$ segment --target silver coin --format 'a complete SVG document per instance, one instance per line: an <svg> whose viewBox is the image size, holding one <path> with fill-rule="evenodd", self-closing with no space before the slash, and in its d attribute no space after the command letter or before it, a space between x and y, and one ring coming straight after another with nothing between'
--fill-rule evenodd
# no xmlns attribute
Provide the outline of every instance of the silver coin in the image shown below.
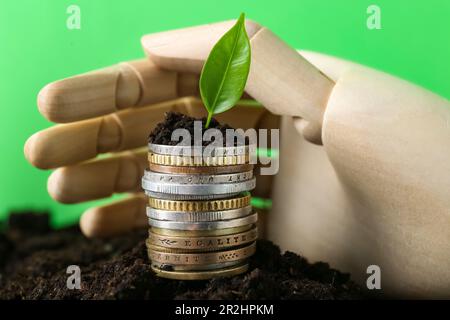
<svg viewBox="0 0 450 320"><path fill-rule="evenodd" d="M155 144L149 143L148 145L149 151L154 153L166 155L187 156L215 156L235 156L239 155L252 154L256 153L257 144L248 145L225 147L201 146L187 146L175 145L175 146Z"/></svg>
<svg viewBox="0 0 450 320"><path fill-rule="evenodd" d="M257 213L254 213L245 217L227 220L220 221L198 222L185 222L169 221L157 220L149 218L149 224L154 227L167 229L184 230L193 230L191 231L200 230L209 230L231 228L255 223L257 220Z"/></svg>
<svg viewBox="0 0 450 320"><path fill-rule="evenodd" d="M145 190L145 194L151 197L156 198L168 200L211 200L220 199L231 198L239 195L241 193L221 194L197 195L186 195L162 193L149 191Z"/></svg>
<svg viewBox="0 0 450 320"><path fill-rule="evenodd" d="M228 220L242 217L246 216L250 214L252 210L252 206L247 206L242 208L226 210L203 212L187 212L171 211L156 209L151 207L147 207L147 217L157 220L163 220L183 222L202 222L209 221Z"/></svg>
<svg viewBox="0 0 450 320"><path fill-rule="evenodd" d="M249 259L240 259L242 260L232 261L227 261L220 263L211 264L205 265L173 265L161 263L152 263L153 266L159 269L167 271L202 271L218 269L234 266L243 263Z"/></svg>
<svg viewBox="0 0 450 320"><path fill-rule="evenodd" d="M188 174L172 174L160 173L152 171L147 169L144 174L144 178L149 182L158 183L188 184L211 184L234 183L239 182L246 181L253 178L253 171L242 172L230 174L220 174L216 175L204 174L196 174L192 175Z"/></svg>
<svg viewBox="0 0 450 320"><path fill-rule="evenodd" d="M152 182L147 180L145 176L142 179L142 188L147 191L161 193L181 195L210 195L238 193L240 192L249 191L255 188L256 182L255 178L245 181L241 182L221 184L198 184L188 185L167 183L165 182L159 183Z"/></svg>

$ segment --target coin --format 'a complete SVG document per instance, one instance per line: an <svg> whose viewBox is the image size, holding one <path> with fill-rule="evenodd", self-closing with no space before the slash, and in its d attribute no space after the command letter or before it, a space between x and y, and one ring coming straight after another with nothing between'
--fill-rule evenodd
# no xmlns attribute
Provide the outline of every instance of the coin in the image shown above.
<svg viewBox="0 0 450 320"><path fill-rule="evenodd" d="M175 184L162 182L160 183L151 182L146 180L145 175L142 179L142 187L145 191L168 194L183 195L194 195L198 196L203 195L208 196L212 195L229 194L236 194L242 192L251 190L255 188L257 179L253 178L247 181L231 183L217 184L194 184L190 185L184 184Z"/></svg>
<svg viewBox="0 0 450 320"><path fill-rule="evenodd" d="M158 220L164 220L184 222L214 221L219 220L227 220L242 217L250 214L252 210L252 206L248 206L241 208L228 210L214 211L191 212L175 211L162 210L149 207L147 207L147 217Z"/></svg>
<svg viewBox="0 0 450 320"><path fill-rule="evenodd" d="M154 208L159 209L177 211L185 211L189 212L194 211L208 211L223 210L240 208L249 205L251 198L248 193L233 198L217 200L195 201L182 201L162 199L154 198L149 196L149 205Z"/></svg>
<svg viewBox="0 0 450 320"><path fill-rule="evenodd" d="M151 171L163 173L176 174L227 174L241 172L245 172L253 170L254 165L250 164L245 164L225 166L207 166L203 167L199 166L176 166L162 165L150 163L149 168Z"/></svg>
<svg viewBox="0 0 450 320"><path fill-rule="evenodd" d="M221 250L234 248L233 247L217 248L212 247L199 249L200 248L194 249L188 249L174 248L157 245L151 244L147 238L146 243L147 250L152 250L165 253L203 253L219 251Z"/></svg>
<svg viewBox="0 0 450 320"><path fill-rule="evenodd" d="M147 239L147 243L174 249L212 249L216 250L222 248L241 245L250 242L255 241L257 237L257 227L242 232L215 236L173 236L161 235L151 231L149 233L149 238Z"/></svg>
<svg viewBox="0 0 450 320"><path fill-rule="evenodd" d="M253 177L253 171L249 171L229 174L210 174L206 175L202 174L196 174L192 175L184 174L168 174L160 173L149 170L145 170L144 177L147 182L152 183L163 183L195 185L198 184L219 184L234 183L249 180Z"/></svg>
<svg viewBox="0 0 450 320"><path fill-rule="evenodd" d="M220 229L229 228L256 223L257 219L257 213L253 213L253 214L240 218L218 221L194 222L183 222L171 221L157 220L149 218L149 222L150 226L161 228L183 230L205 230Z"/></svg>
<svg viewBox="0 0 450 320"><path fill-rule="evenodd" d="M152 270L156 273L157 276L176 280L204 280L213 278L224 277L228 277L240 274L246 272L248 269L248 263L243 265L222 269L203 271L166 271L156 268L152 266Z"/></svg>
<svg viewBox="0 0 450 320"><path fill-rule="evenodd" d="M256 144L224 147L216 147L210 146L206 147L202 146L198 146L164 145L148 143L149 151L158 154L166 155L187 156L201 156L206 154L208 156L228 156L243 155L255 152L257 147Z"/></svg>
<svg viewBox="0 0 450 320"><path fill-rule="evenodd" d="M182 237L190 237L213 236L218 236L238 233L246 231L250 229L255 225L252 224L238 227L212 230L197 230L193 231L185 230L176 230L153 227L150 228L149 231L159 235L167 236Z"/></svg>
<svg viewBox="0 0 450 320"><path fill-rule="evenodd" d="M249 259L243 259L241 260L224 262L220 263L204 265L172 265L164 263L152 263L152 266L159 269L163 271L202 271L218 269L234 266L239 265L244 263Z"/></svg>
<svg viewBox="0 0 450 320"><path fill-rule="evenodd" d="M154 164L166 165L187 166L219 166L234 165L245 164L249 162L249 155L226 156L220 157L186 157L180 156L164 155L153 153L148 153L148 159L149 163Z"/></svg>
<svg viewBox="0 0 450 320"><path fill-rule="evenodd" d="M163 252L151 249L147 250L149 257L152 262L173 264L176 265L192 265L190 264L200 265L213 264L228 261L234 261L247 258L254 254L256 247L255 241L249 245L236 249L227 250L202 253L189 253Z"/></svg>
<svg viewBox="0 0 450 320"><path fill-rule="evenodd" d="M154 192L152 191L144 190L146 195L152 198L158 198L163 200L186 201L212 200L225 199L235 197L239 195L239 192L235 193L216 194L198 195L169 194L169 193Z"/></svg>
<svg viewBox="0 0 450 320"><path fill-rule="evenodd" d="M149 166L142 178L142 187L149 198L147 212L150 228L146 244L148 257L151 261L151 268L161 277L183 280L198 280L238 274L248 270L248 259L256 250L257 229L255 224L257 220L257 213L252 213L249 191L255 187L255 180L253 172L253 163L257 145L228 147L178 146L150 144L148 156Z"/></svg>

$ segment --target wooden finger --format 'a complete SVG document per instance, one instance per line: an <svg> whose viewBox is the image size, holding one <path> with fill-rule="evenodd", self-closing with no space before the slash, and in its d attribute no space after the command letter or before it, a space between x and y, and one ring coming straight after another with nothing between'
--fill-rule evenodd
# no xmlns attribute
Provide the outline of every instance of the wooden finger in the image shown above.
<svg viewBox="0 0 450 320"><path fill-rule="evenodd" d="M162 32L143 36L141 42L144 50L153 62L170 70L196 73L200 73L204 62L208 56L212 48L219 39L235 24L236 20L231 20L222 22ZM262 27L251 20L246 20L245 25L247 32L250 38Z"/></svg>
<svg viewBox="0 0 450 320"><path fill-rule="evenodd" d="M80 220L80 227L84 235L90 238L97 237L109 237L131 231L136 228L148 226L148 222L145 211L147 200L146 196L143 194L138 194L124 200L117 201L110 204L89 209L83 214Z"/></svg>
<svg viewBox="0 0 450 320"><path fill-rule="evenodd" d="M262 103L275 114L294 116L298 116L316 124L320 129L329 97L334 86L334 82L285 43L267 28L263 28L251 38L252 54L252 61L246 89L253 97Z"/></svg>
<svg viewBox="0 0 450 320"><path fill-rule="evenodd" d="M49 177L47 186L49 194L56 200L63 203L75 203L97 199L106 198L116 193L141 191L141 180L144 170L147 166L147 151L144 147L143 149L135 152L127 152L107 158L99 159L72 166L60 168L54 171Z"/></svg>
<svg viewBox="0 0 450 320"><path fill-rule="evenodd" d="M62 125L58 125L39 132L30 137L25 144L25 155L29 162L41 169L55 168L70 165L93 158L102 153L113 152L137 148L146 145L148 135L157 123L163 120L165 111L177 111L187 113L198 117L206 115L205 109L199 100L194 98L186 98L141 108L123 110L111 115ZM266 111L262 108L258 108L246 106L238 106L220 117L220 119L230 119L229 124L239 127L248 128L256 124L260 116Z"/></svg>
<svg viewBox="0 0 450 320"><path fill-rule="evenodd" d="M28 139L25 145L25 155L29 162L35 166L42 169L54 168L73 164L93 158L101 153L131 149L145 145L148 134L155 124L162 120L166 111L175 110L179 102L174 101L144 108L128 109L106 116L62 125L58 125L36 133Z"/></svg>
<svg viewBox="0 0 450 320"><path fill-rule="evenodd" d="M63 123L71 122L112 113L125 108L146 105L166 101L180 97L198 94L198 75L171 71L163 70L147 59L139 60L121 63L114 66L67 78L49 84L42 89L38 95L38 106L41 113L48 119L54 122Z"/></svg>
<svg viewBox="0 0 450 320"><path fill-rule="evenodd" d="M319 141L323 115L327 105L328 99L335 84L333 80L309 62L268 29L260 26L248 20L246 27L251 43L252 53L250 71L245 91L275 114L301 117L313 124L317 134L311 137L315 142ZM212 47L216 42L230 27L232 22L219 23L155 34L143 37L142 44L147 55L158 65L169 70L183 70L193 72L199 72Z"/></svg>

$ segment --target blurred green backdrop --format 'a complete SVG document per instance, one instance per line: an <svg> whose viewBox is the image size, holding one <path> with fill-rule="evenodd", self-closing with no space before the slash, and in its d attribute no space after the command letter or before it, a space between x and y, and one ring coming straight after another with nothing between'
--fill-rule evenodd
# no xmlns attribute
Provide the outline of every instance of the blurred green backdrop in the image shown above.
<svg viewBox="0 0 450 320"><path fill-rule="evenodd" d="M235 18L243 11L250 18L270 28L294 47L318 51L342 57L387 71L416 83L446 97L450 98L450 1L446 0L283 0L272 1L238 0L215 1L207 0L173 0L167 1L145 0L0 0L0 136L2 155L0 159L0 219L5 218L9 210L26 208L51 210L53 225L60 226L74 222L83 210L94 203L78 205L63 205L55 203L46 192L46 180L49 172L37 170L26 162L23 155L23 143L32 133L52 125L39 115L36 105L36 96L40 88L50 81L109 65L125 60L143 57L139 39L143 34ZM367 7L371 4L377 4L381 9L382 30L370 30L366 27ZM67 6L77 4L81 10L81 30L70 30L66 28Z"/></svg>

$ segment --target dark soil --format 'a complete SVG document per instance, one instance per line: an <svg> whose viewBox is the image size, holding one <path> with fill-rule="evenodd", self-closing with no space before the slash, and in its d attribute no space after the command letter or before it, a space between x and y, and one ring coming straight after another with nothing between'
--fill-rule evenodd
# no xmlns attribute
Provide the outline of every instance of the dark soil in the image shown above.
<svg viewBox="0 0 450 320"><path fill-rule="evenodd" d="M194 121L201 121L202 123L203 133L206 121L206 117L199 119L187 116L181 113L173 112L166 112L164 121L163 121L158 124L150 134L147 141L150 143L166 145L176 145L181 141L171 141L172 133L175 129L186 129L190 132L191 138L191 145L194 145ZM223 136L223 145L226 146L226 129L234 129L226 124L221 124L213 117L208 128L212 128L220 130ZM201 145L206 146L211 142L209 141L201 141ZM237 141L233 141L230 145L238 145ZM248 144L247 139L246 142ZM200 142L198 142L199 146Z"/></svg>
<svg viewBox="0 0 450 320"><path fill-rule="evenodd" d="M207 281L178 281L159 278L152 273L146 254L144 240L147 236L147 230L140 230L121 236L105 240L86 239L76 227L53 231L48 229L48 217L44 215L12 215L9 228L4 235L0 235L0 299L361 299L366 296L359 287L349 280L349 276L332 269L325 263L310 264L303 258L291 252L280 253L280 249L269 241L259 240L256 255L252 258L250 271L244 275ZM69 290L66 285L67 277L66 270L69 265L78 265L81 270L81 290Z"/></svg>

